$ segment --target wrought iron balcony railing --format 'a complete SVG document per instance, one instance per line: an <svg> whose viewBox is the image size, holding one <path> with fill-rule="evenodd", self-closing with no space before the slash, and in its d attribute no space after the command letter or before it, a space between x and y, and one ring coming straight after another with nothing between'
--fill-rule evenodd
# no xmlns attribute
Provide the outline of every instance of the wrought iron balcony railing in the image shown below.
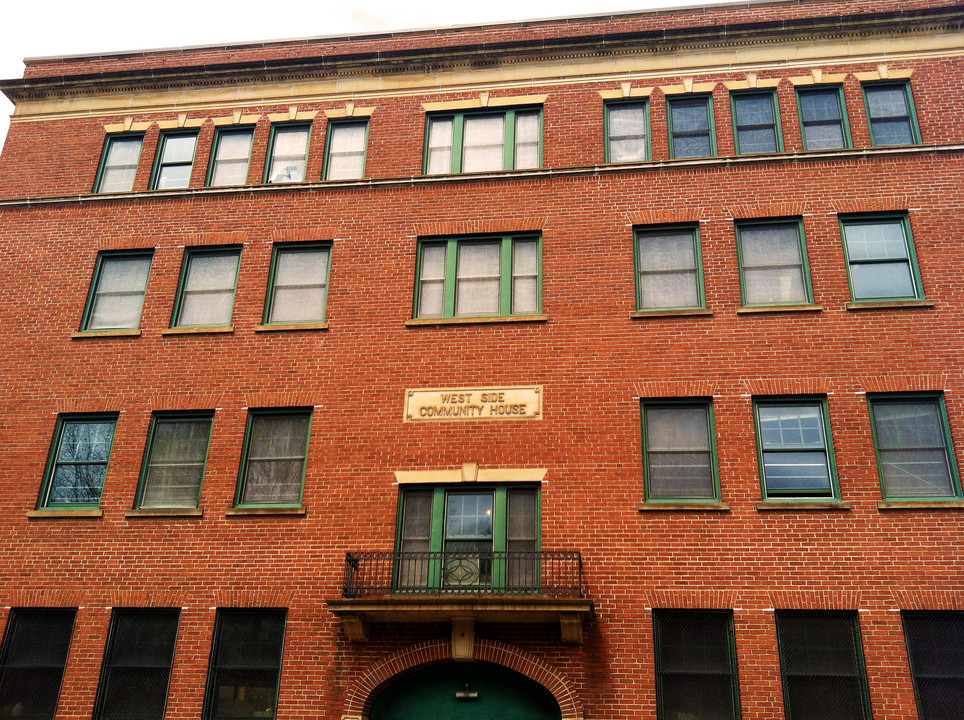
<svg viewBox="0 0 964 720"><path fill-rule="evenodd" d="M378 597L389 595L416 595L449 594L472 595L521 594L559 598L583 598L581 554L577 551L471 552L409 552L377 551L373 552L348 552L346 556L343 596L347 598Z"/></svg>

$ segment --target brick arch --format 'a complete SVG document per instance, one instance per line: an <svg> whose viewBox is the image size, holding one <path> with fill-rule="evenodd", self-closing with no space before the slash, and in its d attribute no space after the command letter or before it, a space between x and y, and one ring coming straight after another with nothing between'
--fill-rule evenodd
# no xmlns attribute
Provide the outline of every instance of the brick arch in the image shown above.
<svg viewBox="0 0 964 720"><path fill-rule="evenodd" d="M395 679L428 665L452 660L451 643L448 639L427 641L409 646L387 656L372 665L369 669L349 690L342 720L367 720L372 704L382 689ZM494 664L518 672L545 687L554 697L560 706L562 720L583 720L583 708L573 685L565 674L529 653L506 643L476 638L473 660Z"/></svg>

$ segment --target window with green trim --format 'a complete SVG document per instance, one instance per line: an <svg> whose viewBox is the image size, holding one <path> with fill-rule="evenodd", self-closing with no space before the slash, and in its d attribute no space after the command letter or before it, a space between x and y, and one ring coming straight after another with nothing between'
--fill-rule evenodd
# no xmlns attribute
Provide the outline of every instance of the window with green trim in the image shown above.
<svg viewBox="0 0 964 720"><path fill-rule="evenodd" d="M919 720L958 720L964 705L964 627L964 611L905 611L901 613L917 704Z"/></svg>
<svg viewBox="0 0 964 720"><path fill-rule="evenodd" d="M870 700L858 621L858 613L851 611L813 611L778 610L775 615L783 688L786 720L871 720Z"/></svg>
<svg viewBox="0 0 964 720"><path fill-rule="evenodd" d="M239 128L217 128L211 158L208 179L208 186L230 186L243 185L247 183L254 132L254 127L247 127Z"/></svg>
<svg viewBox="0 0 964 720"><path fill-rule="evenodd" d="M268 161L265 171L264 182L274 184L304 182L306 175L310 130L310 124L283 124L272 126L268 152Z"/></svg>
<svg viewBox="0 0 964 720"><path fill-rule="evenodd" d="M141 251L103 252L98 255L97 263L81 328L86 331L135 329L139 327L153 255L152 249Z"/></svg>
<svg viewBox="0 0 964 720"><path fill-rule="evenodd" d="M111 135L106 138L103 153L94 188L94 193L130 192L133 188L143 144L144 134L125 134L123 135Z"/></svg>
<svg viewBox="0 0 964 720"><path fill-rule="evenodd" d="M797 93L798 106L804 146L804 150L837 149L849 148L852 144L850 136L849 125L845 109L843 90L841 86L798 88Z"/></svg>
<svg viewBox="0 0 964 720"><path fill-rule="evenodd" d="M161 134L151 185L151 189L174 189L187 188L190 182L198 136L197 132L172 131Z"/></svg>
<svg viewBox="0 0 964 720"><path fill-rule="evenodd" d="M523 485L484 487L444 486L428 488L405 488L400 498L397 546L399 552L396 579L397 590L416 592L425 588L435 588L467 591L473 588L500 588L506 591L524 591L538 588L540 581L540 489Z"/></svg>
<svg viewBox="0 0 964 720"><path fill-rule="evenodd" d="M780 123L779 108L775 91L752 91L731 94L731 100L736 150L737 154L774 153L782 151L782 135Z"/></svg>
<svg viewBox="0 0 964 720"><path fill-rule="evenodd" d="M270 720L276 717L286 628L287 610L276 608L219 608L216 615L213 643L209 668L203 715L204 720L230 720L262 718Z"/></svg>
<svg viewBox="0 0 964 720"><path fill-rule="evenodd" d="M670 158L708 157L716 155L715 124L713 114L712 96L687 96L672 96L667 98L667 111L670 140Z"/></svg>
<svg viewBox="0 0 964 720"><path fill-rule="evenodd" d="M863 84L864 95L873 146L886 146L919 144L921 140L911 89L908 82Z"/></svg>
<svg viewBox="0 0 964 720"><path fill-rule="evenodd" d="M736 231L743 306L755 306L810 304L813 300L802 220L766 220L762 221L741 221L736 224Z"/></svg>
<svg viewBox="0 0 964 720"><path fill-rule="evenodd" d="M671 400L642 400L642 423L646 501L719 501L720 493L716 452L713 408L711 399Z"/></svg>
<svg viewBox="0 0 964 720"><path fill-rule="evenodd" d="M324 167L324 180L348 180L364 178L369 124L367 120L337 120L329 122Z"/></svg>
<svg viewBox="0 0 964 720"><path fill-rule="evenodd" d="M153 415L140 481L137 508L147 509L198 508L213 421L213 412L170 413L164 412Z"/></svg>
<svg viewBox="0 0 964 720"><path fill-rule="evenodd" d="M826 400L819 398L755 399L754 406L763 495L765 499L833 499L838 497L835 462Z"/></svg>
<svg viewBox="0 0 964 720"><path fill-rule="evenodd" d="M541 242L538 236L527 235L515 236L507 235L494 237L434 239L421 241L419 245L418 274L415 305L417 318L531 315L541 313Z"/></svg>
<svg viewBox="0 0 964 720"><path fill-rule="evenodd" d="M63 415L58 419L38 507L49 509L81 509L98 508L106 476L117 419L117 414L95 415Z"/></svg>
<svg viewBox="0 0 964 720"><path fill-rule="evenodd" d="M500 111L477 111L428 115L425 163L426 175L529 169L542 167L542 108L522 108Z"/></svg>
<svg viewBox="0 0 964 720"><path fill-rule="evenodd" d="M93 720L117 720L138 718L136 720L164 720L169 690L180 611L175 608L114 608L112 612L109 632L93 716Z"/></svg>
<svg viewBox="0 0 964 720"><path fill-rule="evenodd" d="M215 248L186 248L183 265L172 327L206 327L229 326L232 320L241 247L219 247Z"/></svg>
<svg viewBox="0 0 964 720"><path fill-rule="evenodd" d="M943 394L875 394L867 396L884 499L957 499L961 497L961 487Z"/></svg>
<svg viewBox="0 0 964 720"><path fill-rule="evenodd" d="M645 161L649 159L649 106L646 100L620 101L606 103L605 110L606 162L612 163Z"/></svg>
<svg viewBox="0 0 964 720"><path fill-rule="evenodd" d="M76 617L76 608L12 608L10 613L0 652L0 711L3 717L18 717L31 720L54 720L56 714Z"/></svg>
<svg viewBox="0 0 964 720"><path fill-rule="evenodd" d="M733 614L730 610L668 610L658 609L653 611L656 676L657 720L678 720L693 718L711 718L715 720L739 720L741 713Z"/></svg>
<svg viewBox="0 0 964 720"><path fill-rule="evenodd" d="M275 245L264 320L265 324L324 323L326 307L330 258L330 244L299 243L295 244Z"/></svg>
<svg viewBox="0 0 964 720"><path fill-rule="evenodd" d="M908 216L903 215L890 215L853 216L840 218L852 298L855 302L866 301L922 299L924 295Z"/></svg>
<svg viewBox="0 0 964 720"><path fill-rule="evenodd" d="M236 506L299 506L302 500L312 413L311 408L250 410L249 414L236 499Z"/></svg>
<svg viewBox="0 0 964 720"><path fill-rule="evenodd" d="M705 307L699 229L697 225L639 227L635 234L636 291L638 310L688 309Z"/></svg>

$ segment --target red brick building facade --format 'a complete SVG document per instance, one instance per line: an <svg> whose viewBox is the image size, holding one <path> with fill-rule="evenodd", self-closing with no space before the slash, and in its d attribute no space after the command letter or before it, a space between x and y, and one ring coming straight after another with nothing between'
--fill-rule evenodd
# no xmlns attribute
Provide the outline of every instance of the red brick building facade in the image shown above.
<svg viewBox="0 0 964 720"><path fill-rule="evenodd" d="M0 716L223 718L559 717L569 720L740 718L948 718L964 716L962 497L956 450L963 449L964 167L964 5L940 0L830 2L803 0L367 36L28 60L24 78L0 83L17 107L0 161L0 286L3 335L0 616Z"/></svg>

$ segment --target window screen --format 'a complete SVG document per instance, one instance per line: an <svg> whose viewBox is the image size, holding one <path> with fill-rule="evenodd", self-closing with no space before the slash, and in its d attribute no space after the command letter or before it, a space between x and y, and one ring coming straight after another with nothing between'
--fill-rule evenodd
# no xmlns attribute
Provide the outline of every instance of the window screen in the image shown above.
<svg viewBox="0 0 964 720"><path fill-rule="evenodd" d="M917 701L920 720L959 720L964 706L964 611L950 612L906 612L902 614L905 634Z"/></svg>
<svg viewBox="0 0 964 720"><path fill-rule="evenodd" d="M28 720L53 720L56 712L76 615L75 609L28 609L16 608L11 611L0 656L0 716L16 716Z"/></svg>

